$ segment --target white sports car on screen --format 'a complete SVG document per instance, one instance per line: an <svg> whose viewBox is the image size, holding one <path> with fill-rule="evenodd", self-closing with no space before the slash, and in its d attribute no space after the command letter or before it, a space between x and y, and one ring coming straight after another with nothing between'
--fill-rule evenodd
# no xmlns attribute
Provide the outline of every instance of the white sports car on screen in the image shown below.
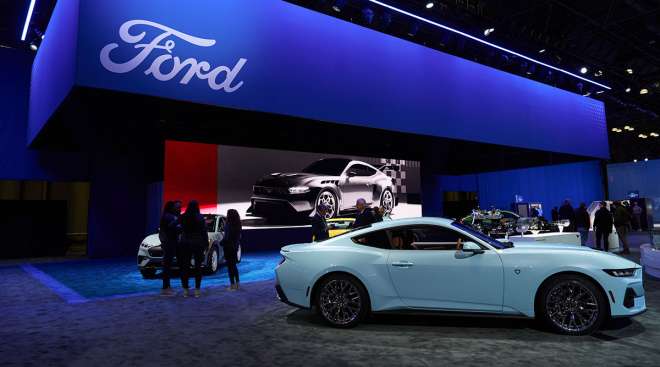
<svg viewBox="0 0 660 367"><path fill-rule="evenodd" d="M276 269L276 291L281 301L303 308L315 307L325 321L334 327L353 327L369 313L387 311L433 311L493 315L537 317L557 332L574 335L588 334L596 330L610 317L630 317L646 311L641 266L620 256L573 245L527 243L502 243L451 220L436 218L416 218L382 222L358 229L321 242L285 246L281 251L283 258Z"/></svg>

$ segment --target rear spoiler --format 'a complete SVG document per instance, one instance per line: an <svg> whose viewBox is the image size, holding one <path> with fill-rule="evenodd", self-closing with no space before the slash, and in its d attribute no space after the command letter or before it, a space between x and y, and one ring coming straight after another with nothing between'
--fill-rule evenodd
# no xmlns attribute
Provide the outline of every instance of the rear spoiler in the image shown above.
<svg viewBox="0 0 660 367"><path fill-rule="evenodd" d="M385 164L379 167L378 166L378 170L383 172L388 171L393 171L397 172L400 171L400 166L399 164L389 163L390 164Z"/></svg>

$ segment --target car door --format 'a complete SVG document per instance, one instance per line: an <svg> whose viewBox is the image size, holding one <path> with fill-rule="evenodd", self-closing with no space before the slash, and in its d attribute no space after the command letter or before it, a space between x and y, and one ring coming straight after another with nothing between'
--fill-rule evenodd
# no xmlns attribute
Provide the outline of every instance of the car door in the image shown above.
<svg viewBox="0 0 660 367"><path fill-rule="evenodd" d="M342 200L344 209L353 209L357 200L361 198L365 199L365 200L369 206L373 200L373 176L376 174L375 170L361 163L355 163L348 166L342 176Z"/></svg>
<svg viewBox="0 0 660 367"><path fill-rule="evenodd" d="M393 245L400 243L391 252L388 261L388 266L393 284L403 303L412 308L446 310L455 310L489 312L501 312L503 292L503 267L498 253L450 228L433 225L422 225L396 228L389 231ZM457 243L459 239L470 246L478 248L482 253L474 254L463 252L457 252Z"/></svg>

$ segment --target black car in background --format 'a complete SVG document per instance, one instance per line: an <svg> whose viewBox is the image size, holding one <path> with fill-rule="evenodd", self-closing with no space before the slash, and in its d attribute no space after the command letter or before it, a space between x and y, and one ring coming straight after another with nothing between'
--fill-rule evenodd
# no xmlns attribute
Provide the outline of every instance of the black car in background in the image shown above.
<svg viewBox="0 0 660 367"><path fill-rule="evenodd" d="M287 215L311 215L318 204L325 203L330 209L326 215L327 218L332 218L344 213L354 212L357 199L363 198L367 201L367 205L384 207L389 214L396 204L393 180L383 170L397 168L392 166L385 166L378 169L367 163L355 160L340 158L329 158L319 160L311 164L298 173L271 173L259 179L253 187L253 193L248 214L266 218L283 217Z"/></svg>

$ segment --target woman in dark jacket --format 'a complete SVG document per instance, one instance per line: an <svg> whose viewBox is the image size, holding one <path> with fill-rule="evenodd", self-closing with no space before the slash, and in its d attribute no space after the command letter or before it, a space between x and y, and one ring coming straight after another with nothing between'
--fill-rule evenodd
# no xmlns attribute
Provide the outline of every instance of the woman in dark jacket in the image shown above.
<svg viewBox="0 0 660 367"><path fill-rule="evenodd" d="M184 289L183 297L187 297L189 293L189 287L188 283L190 272L191 259L194 258L194 266L195 286L194 295L196 298L200 297L201 277L202 279L201 266L204 255L204 249L209 245L208 234L205 220L200 211L198 201L193 200L189 202L186 210L181 219L182 231L182 239L179 246L179 250L177 255L181 272L182 285Z"/></svg>
<svg viewBox="0 0 660 367"><path fill-rule="evenodd" d="M227 222L225 228L224 237L222 241L223 250L231 286L227 289L232 290L239 290L239 275L237 266L239 245L241 237L241 229L242 231L241 220L239 214L236 210L230 209L227 213Z"/></svg>
<svg viewBox="0 0 660 367"><path fill-rule="evenodd" d="M166 296L171 296L173 293L170 287L171 267L174 256L178 246L178 241L181 228L178 217L181 209L180 202L168 201L164 207L159 227L159 238L161 242L161 247L163 251L163 260L162 264L163 268L163 273L162 277L163 281L162 290L162 294Z"/></svg>

